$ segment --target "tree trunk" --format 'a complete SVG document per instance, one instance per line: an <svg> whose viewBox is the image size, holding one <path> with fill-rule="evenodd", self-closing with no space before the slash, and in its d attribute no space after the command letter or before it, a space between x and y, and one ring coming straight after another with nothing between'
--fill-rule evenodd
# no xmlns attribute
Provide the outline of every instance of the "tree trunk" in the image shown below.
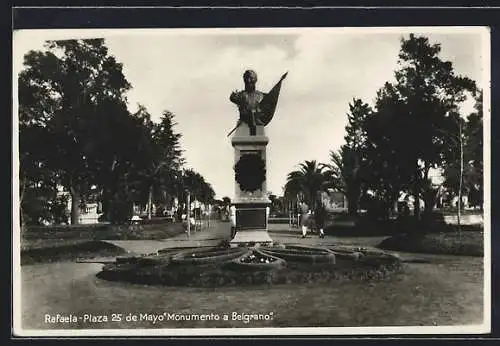
<svg viewBox="0 0 500 346"><path fill-rule="evenodd" d="M430 164L427 162L425 162L424 175L424 182L429 185L426 185L423 193L424 209L424 215L428 216L428 215L432 213L435 203L436 192L432 189L432 183L429 179Z"/></svg>
<svg viewBox="0 0 500 346"><path fill-rule="evenodd" d="M19 207L20 213L20 230L21 236L22 236L26 228L25 227L25 219L23 215L23 209L20 203L20 209Z"/></svg>
<svg viewBox="0 0 500 346"><path fill-rule="evenodd" d="M187 195L187 211L186 215L187 227L187 233L188 239L190 236L190 232L191 228L190 219L191 210L190 209L191 199L190 193L188 190Z"/></svg>
<svg viewBox="0 0 500 346"><path fill-rule="evenodd" d="M71 201L71 225L75 225L79 223L79 216L80 212L79 203L79 194L76 188L72 186L70 186L69 191L70 189Z"/></svg>
<svg viewBox="0 0 500 346"><path fill-rule="evenodd" d="M148 213L148 220L151 220L152 216L152 202L153 188L154 187L150 186L148 194L148 207L147 205Z"/></svg>
<svg viewBox="0 0 500 346"><path fill-rule="evenodd" d="M419 194L418 192L414 192L414 196L413 194L414 200L414 215L415 219L419 220L420 218L420 201Z"/></svg>
<svg viewBox="0 0 500 346"><path fill-rule="evenodd" d="M210 226L211 209L211 207L209 203L206 207L207 217L207 228L211 227Z"/></svg>
<svg viewBox="0 0 500 346"><path fill-rule="evenodd" d="M460 231L461 225L461 218L462 196L462 192L463 176L464 162L462 132L462 128L460 122L459 125L459 132L460 154L460 167L459 188L458 194L457 213L457 220L458 228Z"/></svg>
<svg viewBox="0 0 500 346"><path fill-rule="evenodd" d="M436 203L436 201L437 191L432 189L430 186L429 188L425 190L423 198L424 200L424 213L426 216L431 215L433 210Z"/></svg>
<svg viewBox="0 0 500 346"><path fill-rule="evenodd" d="M112 196L111 192L107 189L103 189L102 192L101 196L102 200L102 213L104 214L104 218L107 222L111 220L111 206L112 200L111 202L112 197L110 196Z"/></svg>
<svg viewBox="0 0 500 346"><path fill-rule="evenodd" d="M361 195L361 186L354 186L351 190L347 192L346 197L347 195L348 214L352 216L356 216L358 211L359 203Z"/></svg>
<svg viewBox="0 0 500 346"><path fill-rule="evenodd" d="M414 216L416 220L420 220L420 192L421 188L420 183L420 173L418 168L417 166L415 173L415 181L413 194L414 200Z"/></svg>
<svg viewBox="0 0 500 346"><path fill-rule="evenodd" d="M23 202L26 189L26 183L24 179L22 179L22 182L20 188L19 208L20 216L20 230L22 235L24 233L25 227L24 223L25 219L23 216Z"/></svg>
<svg viewBox="0 0 500 346"><path fill-rule="evenodd" d="M398 214L398 201L400 193L400 189L399 186L395 186L390 195L390 201L392 212L391 214L397 216Z"/></svg>
<svg viewBox="0 0 500 346"><path fill-rule="evenodd" d="M358 204L357 202L356 204L356 195L355 197L353 193L349 194L347 198L348 212L349 215L354 216L357 214Z"/></svg>

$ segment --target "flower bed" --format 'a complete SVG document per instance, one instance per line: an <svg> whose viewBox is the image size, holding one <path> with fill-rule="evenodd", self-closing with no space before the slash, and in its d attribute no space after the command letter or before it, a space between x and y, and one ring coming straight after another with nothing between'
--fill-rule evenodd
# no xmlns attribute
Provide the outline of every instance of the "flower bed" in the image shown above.
<svg viewBox="0 0 500 346"><path fill-rule="evenodd" d="M181 250L157 255L117 259L116 263L105 266L99 276L104 279L124 281L142 284L154 284L176 286L216 287L223 286L256 285L327 282L342 280L374 280L382 279L402 268L399 258L380 250L373 250L351 247L337 247L327 248L298 245L283 245L279 246L252 248L212 248ZM340 260L336 261L337 256Z"/></svg>
<svg viewBox="0 0 500 346"><path fill-rule="evenodd" d="M401 260L398 256L379 249L371 248L367 248L350 246L333 246L329 248L332 252L336 254L339 259L358 262L364 265L375 266L387 264L391 264L395 262L400 262Z"/></svg>
<svg viewBox="0 0 500 346"><path fill-rule="evenodd" d="M227 261L241 256L248 252L248 249L242 248L210 248L206 249L205 248L201 249L197 249L182 251L172 256L172 262L176 264L185 264L189 263L194 264L205 264L210 263Z"/></svg>
<svg viewBox="0 0 500 346"><path fill-rule="evenodd" d="M289 245L285 245L285 248L275 247L266 247L259 249L264 253L282 258L287 261L295 261L311 263L326 263L335 264L335 256L333 252L325 248L309 247L305 246Z"/></svg>
<svg viewBox="0 0 500 346"><path fill-rule="evenodd" d="M283 268L286 262L282 259L258 250L253 250L231 261L229 267L236 270L250 270L257 271L261 270L266 271L270 270Z"/></svg>
<svg viewBox="0 0 500 346"><path fill-rule="evenodd" d="M137 256L129 256L119 257L116 259L116 263L121 264L129 264L144 265L144 266L160 264L170 263L171 259L171 255L167 254L149 254L151 255Z"/></svg>

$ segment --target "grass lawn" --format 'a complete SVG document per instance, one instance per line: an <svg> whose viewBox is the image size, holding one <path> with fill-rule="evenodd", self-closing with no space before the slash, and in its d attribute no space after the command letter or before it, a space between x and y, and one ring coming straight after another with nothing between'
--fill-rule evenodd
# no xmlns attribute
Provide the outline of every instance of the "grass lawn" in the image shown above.
<svg viewBox="0 0 500 346"><path fill-rule="evenodd" d="M25 328L125 328L248 327L369 326L449 325L481 323L483 291L482 280L482 259L478 257L438 256L431 264L408 264L403 272L389 279L377 282L343 281L317 285L280 285L268 287L185 288L135 285L100 280L94 276L101 266L92 264L59 263L22 266L22 296L24 301L22 314ZM44 324L44 314L90 314L111 316L112 313L164 313L187 314L259 313L264 314L274 313L272 320L244 322L230 319L226 321L165 321L154 324L150 322L111 322L95 324Z"/></svg>
<svg viewBox="0 0 500 346"><path fill-rule="evenodd" d="M124 226L113 226L109 225L68 227L41 227L23 232L21 239L21 260L22 264L42 262L51 262L63 260L70 260L78 258L93 257L97 253L101 256L115 256L123 254L125 250L106 243L100 242L100 240L139 240L143 239L154 240L169 238L185 232L181 223L161 223L155 224L135 226L130 227Z"/></svg>

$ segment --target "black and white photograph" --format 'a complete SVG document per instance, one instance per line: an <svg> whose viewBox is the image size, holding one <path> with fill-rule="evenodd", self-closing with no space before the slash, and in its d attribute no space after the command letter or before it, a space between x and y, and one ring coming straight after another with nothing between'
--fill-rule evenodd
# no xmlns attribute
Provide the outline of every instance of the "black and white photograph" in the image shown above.
<svg viewBox="0 0 500 346"><path fill-rule="evenodd" d="M490 214L490 35L489 27L398 27L131 29L30 29L13 31L13 329L16 336L181 336L482 334L491 331Z"/></svg>

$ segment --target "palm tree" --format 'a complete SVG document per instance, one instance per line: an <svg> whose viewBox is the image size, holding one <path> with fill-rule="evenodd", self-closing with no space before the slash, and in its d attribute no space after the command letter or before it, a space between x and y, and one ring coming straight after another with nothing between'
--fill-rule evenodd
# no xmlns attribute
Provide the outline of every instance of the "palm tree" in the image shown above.
<svg viewBox="0 0 500 346"><path fill-rule="evenodd" d="M324 165L325 169L326 169L325 174L327 176L330 187L335 189L345 194L347 190L347 185L346 181L349 179L346 179L347 174L343 160L340 152L330 151L330 162Z"/></svg>
<svg viewBox="0 0 500 346"><path fill-rule="evenodd" d="M326 170L324 174L327 176L327 183L328 187L335 189L343 193L347 197L348 210L349 214L353 215L357 214L357 210L361 193L361 182L359 158L356 153L345 147L338 151L330 151L330 163L325 165Z"/></svg>
<svg viewBox="0 0 500 346"><path fill-rule="evenodd" d="M315 160L307 161L299 164L299 169L295 171L290 172L287 177L287 182L285 186L285 194L288 196L296 196L296 198L304 200L308 207L314 210L320 198L320 193L326 189L328 180L324 170L324 165L318 164Z"/></svg>

